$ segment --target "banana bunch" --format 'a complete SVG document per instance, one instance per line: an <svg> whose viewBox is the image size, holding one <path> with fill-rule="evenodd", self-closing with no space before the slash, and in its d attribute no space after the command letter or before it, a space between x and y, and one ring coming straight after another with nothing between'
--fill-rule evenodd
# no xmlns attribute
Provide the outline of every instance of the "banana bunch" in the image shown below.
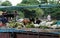
<svg viewBox="0 0 60 38"><path fill-rule="evenodd" d="M26 27L27 28L35 28L34 24L32 22L31 24L27 24Z"/></svg>
<svg viewBox="0 0 60 38"><path fill-rule="evenodd" d="M16 26L18 27L15 28L20 29L22 28L26 26L23 25L23 23L16 22Z"/></svg>
<svg viewBox="0 0 60 38"><path fill-rule="evenodd" d="M15 22L10 21L9 23L9 27L12 28L14 28L16 24Z"/></svg>

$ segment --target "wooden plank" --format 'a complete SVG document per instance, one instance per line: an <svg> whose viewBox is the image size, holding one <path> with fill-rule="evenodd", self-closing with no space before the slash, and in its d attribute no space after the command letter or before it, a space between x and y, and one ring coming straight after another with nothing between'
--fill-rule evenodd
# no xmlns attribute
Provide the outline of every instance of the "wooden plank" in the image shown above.
<svg viewBox="0 0 60 38"><path fill-rule="evenodd" d="M10 38L10 37L9 33L0 33L0 38Z"/></svg>

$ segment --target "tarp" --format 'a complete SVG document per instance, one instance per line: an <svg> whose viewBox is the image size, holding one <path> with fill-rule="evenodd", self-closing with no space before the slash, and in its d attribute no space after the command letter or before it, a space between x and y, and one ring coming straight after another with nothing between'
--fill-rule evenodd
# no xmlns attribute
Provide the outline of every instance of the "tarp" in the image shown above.
<svg viewBox="0 0 60 38"><path fill-rule="evenodd" d="M37 8L35 7L46 8L56 7L60 7L60 5L56 5L50 4L42 4L40 5L36 5L24 6L0 6L0 8Z"/></svg>

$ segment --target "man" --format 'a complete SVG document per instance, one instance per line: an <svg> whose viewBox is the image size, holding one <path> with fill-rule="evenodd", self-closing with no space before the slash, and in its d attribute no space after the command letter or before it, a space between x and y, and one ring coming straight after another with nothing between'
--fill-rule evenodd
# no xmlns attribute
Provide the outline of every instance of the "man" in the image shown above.
<svg viewBox="0 0 60 38"><path fill-rule="evenodd" d="M8 21L7 18L3 17L5 16L0 16L0 26L5 26Z"/></svg>
<svg viewBox="0 0 60 38"><path fill-rule="evenodd" d="M36 19L36 24L40 24L41 20L40 21L37 17Z"/></svg>
<svg viewBox="0 0 60 38"><path fill-rule="evenodd" d="M17 12L18 11L14 11L15 22L16 20L17 22L19 15Z"/></svg>
<svg viewBox="0 0 60 38"><path fill-rule="evenodd" d="M51 21L51 17L50 13L47 17L47 20L50 21Z"/></svg>

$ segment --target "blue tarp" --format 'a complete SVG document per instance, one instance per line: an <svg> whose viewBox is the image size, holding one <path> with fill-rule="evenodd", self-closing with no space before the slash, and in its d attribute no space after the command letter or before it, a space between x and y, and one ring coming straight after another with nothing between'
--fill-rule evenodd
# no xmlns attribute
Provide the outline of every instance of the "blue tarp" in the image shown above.
<svg viewBox="0 0 60 38"><path fill-rule="evenodd" d="M60 25L60 19L58 22L57 20L57 25Z"/></svg>
<svg viewBox="0 0 60 38"><path fill-rule="evenodd" d="M8 29L0 29L0 32L25 32L25 30L17 30L14 28L10 28Z"/></svg>
<svg viewBox="0 0 60 38"><path fill-rule="evenodd" d="M14 28L11 28L7 29L0 29L0 32L5 33L3 32L8 32L6 33L11 32L13 33L14 32L22 32L20 33L24 32L28 32L24 30L21 30L23 29L18 30ZM60 34L60 32L46 32L49 33L56 34ZM30 31L33 32L37 32L34 30Z"/></svg>

